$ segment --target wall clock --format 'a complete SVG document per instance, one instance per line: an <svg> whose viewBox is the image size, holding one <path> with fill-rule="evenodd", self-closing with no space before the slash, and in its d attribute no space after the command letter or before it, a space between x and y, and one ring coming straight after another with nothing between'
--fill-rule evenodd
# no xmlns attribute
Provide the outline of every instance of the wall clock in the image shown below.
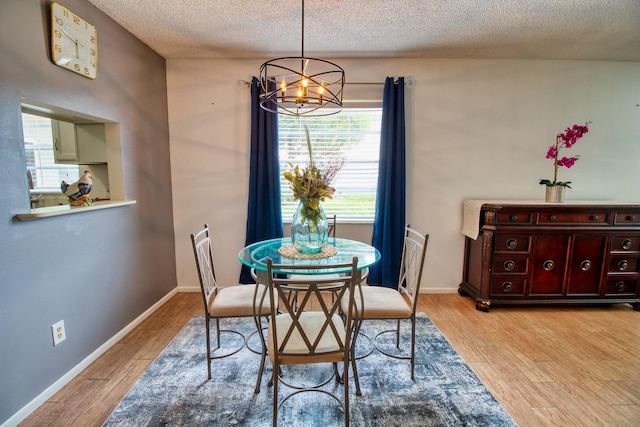
<svg viewBox="0 0 640 427"><path fill-rule="evenodd" d="M97 33L96 27L57 2L51 2L51 26L52 30L51 41L51 52L53 62L59 66L82 75L91 79L96 79L97 75L98 54Z"/></svg>

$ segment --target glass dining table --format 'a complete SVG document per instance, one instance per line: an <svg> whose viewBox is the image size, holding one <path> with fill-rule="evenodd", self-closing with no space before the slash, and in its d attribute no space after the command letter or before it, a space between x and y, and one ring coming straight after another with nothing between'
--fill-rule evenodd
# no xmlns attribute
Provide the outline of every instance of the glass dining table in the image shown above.
<svg viewBox="0 0 640 427"><path fill-rule="evenodd" d="M266 260L271 257L273 264L284 266L274 273L289 274L293 272L286 270L286 265L326 265L351 263L354 256L358 258L357 270L363 270L377 263L380 259L380 252L375 248L365 243L353 240L341 238L329 238L327 244L332 249L328 256L306 256L285 250L291 248L292 243L290 237L285 237L261 241L251 244L239 251L238 258L243 264L259 272L267 272ZM295 274L322 274L330 271L316 270L311 271L303 270L295 270ZM330 273L346 273L351 270L346 267L344 271L339 271L331 268Z"/></svg>
<svg viewBox="0 0 640 427"><path fill-rule="evenodd" d="M290 237L260 241L244 247L238 254L239 260L245 265L252 269L252 275L257 283L267 283L267 259L271 258L273 265L278 265L279 269L273 269L273 273L291 275L309 275L310 280L323 274L331 274L350 273L352 268L348 266L353 260L353 256L358 258L357 268L359 277L357 283L361 282L368 274L368 268L377 263L381 257L380 252L372 246L362 242L347 239L330 237L321 254L308 256L298 253L293 247ZM299 309L297 302L297 292L285 298L284 304L288 310L296 311ZM262 334L257 334L262 337L262 355L263 359L256 385L255 392L259 392L266 351L265 339ZM288 270L286 266L321 266L326 265L328 269L316 268L310 270L302 269ZM261 317L254 317L256 324L257 331L264 330ZM354 337L358 337L361 320L354 327L355 333ZM346 265L345 269L333 268L329 267L338 264ZM355 345L355 340L349 345ZM331 287L326 291L332 291ZM357 387L359 395L359 383Z"/></svg>

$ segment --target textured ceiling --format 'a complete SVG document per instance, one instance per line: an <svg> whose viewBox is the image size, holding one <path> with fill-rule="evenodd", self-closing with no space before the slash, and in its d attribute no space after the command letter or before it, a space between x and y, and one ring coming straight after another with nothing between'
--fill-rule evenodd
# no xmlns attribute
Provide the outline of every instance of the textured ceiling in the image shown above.
<svg viewBox="0 0 640 427"><path fill-rule="evenodd" d="M308 56L339 58L385 57L448 58L580 59L591 60L640 61L640 0L305 0L304 54ZM165 58L269 58L279 56L301 56L301 0L88 0Z"/></svg>

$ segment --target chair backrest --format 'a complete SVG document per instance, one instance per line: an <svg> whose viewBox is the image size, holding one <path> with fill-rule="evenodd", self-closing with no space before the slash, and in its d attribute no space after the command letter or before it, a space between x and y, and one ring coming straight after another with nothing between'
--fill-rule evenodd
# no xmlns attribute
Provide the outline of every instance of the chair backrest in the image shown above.
<svg viewBox="0 0 640 427"><path fill-rule="evenodd" d="M268 293L271 299L271 307L276 307L274 298L280 297L280 312L272 309L270 338L276 343L280 343L276 350L277 356L297 359L312 355L316 360L301 363L316 363L320 361L328 361L322 356L334 357L335 361L340 360L346 355L353 339L352 333L357 323L361 321L361 314L356 311L355 298L359 298L362 305L362 295L359 284L358 259L354 256L352 263L342 264L285 266L273 264L271 259L267 258L267 289L274 291ZM342 299L348 299L350 309L344 315L344 320L336 321L340 316L340 310ZM350 267L349 273L342 273L337 281L331 270L343 270ZM303 325L309 325L304 316L313 316L313 327L304 329ZM290 292L295 292L299 295L295 302L285 296ZM285 269L289 274L285 275L276 273ZM278 326L278 322L285 323L289 326ZM338 343L327 347L327 342ZM335 325L345 325L340 329ZM336 297L331 296L332 291Z"/></svg>
<svg viewBox="0 0 640 427"><path fill-rule="evenodd" d="M210 300L216 295L218 288L215 272L210 230L206 223L203 229L196 233L191 235L191 239L193 247L196 265L198 272L205 309L205 314L208 310Z"/></svg>
<svg viewBox="0 0 640 427"><path fill-rule="evenodd" d="M328 224L328 236L331 237L335 238L336 236L336 231L337 217L334 213L334 215L328 215L326 216Z"/></svg>
<svg viewBox="0 0 640 427"><path fill-rule="evenodd" d="M401 262L398 290L409 298L414 315L417 307L417 297L419 293L429 235L420 233L407 224L405 228L403 250Z"/></svg>

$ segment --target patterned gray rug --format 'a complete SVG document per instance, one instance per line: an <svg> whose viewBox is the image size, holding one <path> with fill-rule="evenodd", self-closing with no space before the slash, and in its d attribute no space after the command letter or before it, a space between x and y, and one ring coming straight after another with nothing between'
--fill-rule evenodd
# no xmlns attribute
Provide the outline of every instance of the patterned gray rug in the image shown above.
<svg viewBox="0 0 640 427"><path fill-rule="evenodd" d="M272 370L268 360L260 394L253 393L260 357L246 349L230 357L213 361L211 380L207 380L204 315L193 317L150 366L108 418L103 426L271 426L272 406L272 388L266 385ZM362 395L356 397L352 379L350 383L351 426L518 426L428 318L422 314L417 323L415 382L411 380L409 361L388 358L376 351L358 362ZM318 393L301 393L288 400L278 413L279 426L322 426L343 425L344 418L335 402ZM226 320L223 326L245 331L247 336L255 329L251 319ZM367 335L374 336L376 331L388 329L390 324L383 321L369 322L362 328ZM314 365L303 373L321 377L330 372L330 365ZM365 352L369 344L363 338L359 343L359 352ZM339 391L342 386L332 381L325 387ZM249 341L252 348L260 347L256 335ZM303 372L284 371L285 375L295 377ZM224 344L233 345L233 336ZM288 389L282 386L281 393Z"/></svg>

